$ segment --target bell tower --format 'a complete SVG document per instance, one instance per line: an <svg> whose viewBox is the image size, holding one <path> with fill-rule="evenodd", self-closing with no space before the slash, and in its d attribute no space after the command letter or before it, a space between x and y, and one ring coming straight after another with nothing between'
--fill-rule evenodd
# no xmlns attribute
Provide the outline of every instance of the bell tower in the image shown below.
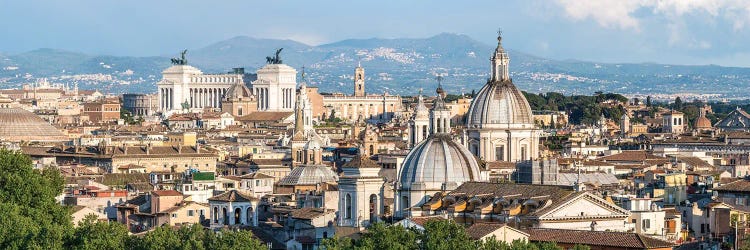
<svg viewBox="0 0 750 250"><path fill-rule="evenodd" d="M355 70L354 79L354 96L357 97L363 97L366 95L365 88L365 72L363 67L361 67L361 63L360 65L359 63Z"/></svg>

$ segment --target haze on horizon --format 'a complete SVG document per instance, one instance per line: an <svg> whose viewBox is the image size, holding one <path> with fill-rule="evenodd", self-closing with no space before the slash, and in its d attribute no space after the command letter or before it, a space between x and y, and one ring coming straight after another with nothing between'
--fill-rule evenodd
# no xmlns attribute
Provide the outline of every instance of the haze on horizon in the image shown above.
<svg viewBox="0 0 750 250"><path fill-rule="evenodd" d="M568 0L521 0L501 1L483 0L466 3L451 1L400 1L392 0L365 2L312 1L223 1L219 3L204 1L45 1L0 1L0 35L0 53L19 53L40 48L52 48L95 54L130 56L147 56L168 54L183 48L200 48L215 42L238 36L289 39L313 45L323 44L351 38L422 38L445 32L464 34L487 44L495 44L495 31L502 27L506 48L553 59L572 59L603 62L646 62L699 65L710 64L750 67L750 17L750 0L731 1L711 0L610 0L590 1Z"/></svg>

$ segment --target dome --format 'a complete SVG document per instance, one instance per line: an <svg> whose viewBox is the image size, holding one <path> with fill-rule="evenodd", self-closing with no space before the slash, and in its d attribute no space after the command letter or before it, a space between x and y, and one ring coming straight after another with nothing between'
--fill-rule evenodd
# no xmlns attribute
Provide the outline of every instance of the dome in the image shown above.
<svg viewBox="0 0 750 250"><path fill-rule="evenodd" d="M227 91L225 95L227 99L233 99L250 98L254 97L252 93L249 88L242 83L237 83L231 86Z"/></svg>
<svg viewBox="0 0 750 250"><path fill-rule="evenodd" d="M521 91L509 80L503 81L492 81L487 83L479 92L472 102L468 112L467 121L468 128L484 127L485 125L526 124L533 126L534 121L530 105Z"/></svg>
<svg viewBox="0 0 750 250"><path fill-rule="evenodd" d="M338 176L328 166L322 165L304 165L292 169L290 173L279 181L279 185L291 186L296 185L314 185L326 182L338 182Z"/></svg>
<svg viewBox="0 0 750 250"><path fill-rule="evenodd" d="M480 181L480 172L478 164L473 155L465 148L452 140L451 136L447 134L435 134L412 149L406 157L398 176L399 179L400 189L419 190L451 190L468 181Z"/></svg>
<svg viewBox="0 0 750 250"><path fill-rule="evenodd" d="M696 119L695 126L696 129L708 129L712 127L711 121L707 118L705 116L701 116Z"/></svg>
<svg viewBox="0 0 750 250"><path fill-rule="evenodd" d="M69 138L59 130L51 125L35 114L20 108L6 107L7 108L0 108L0 140L15 141L57 142L70 140Z"/></svg>

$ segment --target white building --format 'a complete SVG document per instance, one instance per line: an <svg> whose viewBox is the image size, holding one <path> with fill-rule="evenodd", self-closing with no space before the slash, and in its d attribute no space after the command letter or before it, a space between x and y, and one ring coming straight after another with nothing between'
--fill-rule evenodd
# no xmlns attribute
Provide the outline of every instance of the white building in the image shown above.
<svg viewBox="0 0 750 250"><path fill-rule="evenodd" d="M378 221L379 217L382 213L383 187L384 181L382 177L379 177L378 173L381 168L377 163L370 159L368 155L364 154L360 154L351 161L342 166L343 176L339 178L339 195L341 200L339 207L338 225L350 227L364 227Z"/></svg>
<svg viewBox="0 0 750 250"><path fill-rule="evenodd" d="M247 225L258 226L257 209L259 199L237 190L231 190L208 199L210 208L210 228L220 228L224 226Z"/></svg>
<svg viewBox="0 0 750 250"><path fill-rule="evenodd" d="M652 235L662 235L664 231L665 218L666 214L660 207L649 198L633 198L624 203L625 209L628 209L631 213L631 219L634 224L636 233Z"/></svg>
<svg viewBox="0 0 750 250"><path fill-rule="evenodd" d="M528 102L521 91L517 89L509 75L509 57L501 45L502 36L498 36L498 45L491 60L491 77L474 99L467 114L467 146L473 154L486 161L506 161L515 162L525 160L531 160L537 158L539 153L539 141L540 131L535 126L532 111Z"/></svg>
<svg viewBox="0 0 750 250"><path fill-rule="evenodd" d="M162 113L172 113L176 111L180 111L186 108L199 110L205 108L220 108L222 98L228 89L236 83L243 83L243 75L238 73L236 74L205 74L195 67L185 64L177 64L168 68L162 72L163 78L157 84L158 89L159 109Z"/></svg>
<svg viewBox="0 0 750 250"><path fill-rule="evenodd" d="M296 80L297 71L293 68L285 64L276 64L272 63L264 66L257 71L257 80L252 82L253 91L258 100L258 111L292 111L294 108L295 90L297 85Z"/></svg>

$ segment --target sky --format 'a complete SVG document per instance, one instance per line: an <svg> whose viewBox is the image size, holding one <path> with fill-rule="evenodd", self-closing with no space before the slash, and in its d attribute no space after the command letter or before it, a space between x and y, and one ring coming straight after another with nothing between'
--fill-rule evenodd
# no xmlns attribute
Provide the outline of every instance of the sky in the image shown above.
<svg viewBox="0 0 750 250"><path fill-rule="evenodd" d="M553 59L567 59L614 63L643 62L696 65L715 64L726 66L750 67L750 0L512 0L444 1L440 0L314 1L212 1L172 0L84 1L80 0L50 1L26 0L22 1L0 0L0 53L13 54L41 48L62 49L87 53L126 56L165 55L184 48L200 48L216 42L237 36L290 39L313 45L323 44L351 38L424 38L444 32L464 34L487 44L494 44L497 30L502 28L504 36L503 43L506 48Z"/></svg>

